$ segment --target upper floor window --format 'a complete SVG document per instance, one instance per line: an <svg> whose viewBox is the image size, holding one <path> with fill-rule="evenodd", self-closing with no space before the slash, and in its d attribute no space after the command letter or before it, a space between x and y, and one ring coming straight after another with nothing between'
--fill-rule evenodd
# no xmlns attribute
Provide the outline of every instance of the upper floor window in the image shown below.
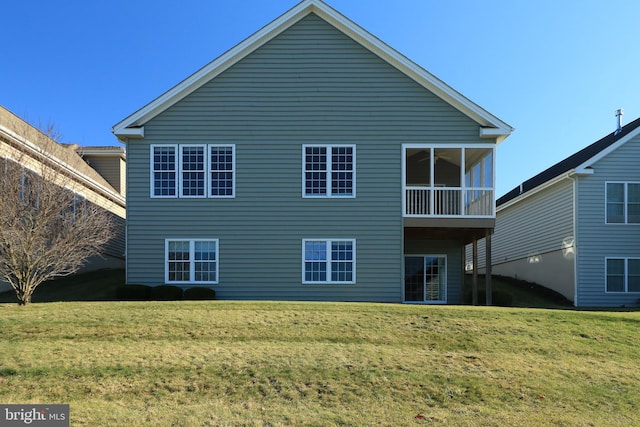
<svg viewBox="0 0 640 427"><path fill-rule="evenodd" d="M606 184L606 223L613 224L623 224L640 223L640 183L612 182Z"/></svg>
<svg viewBox="0 0 640 427"><path fill-rule="evenodd" d="M199 144L195 145L179 144L169 145L151 145L151 197L165 197L200 198L209 197L214 198L235 196L235 145L229 145Z"/></svg>
<svg viewBox="0 0 640 427"><path fill-rule="evenodd" d="M355 197L355 145L304 145L303 150L304 177L303 186L303 197Z"/></svg>

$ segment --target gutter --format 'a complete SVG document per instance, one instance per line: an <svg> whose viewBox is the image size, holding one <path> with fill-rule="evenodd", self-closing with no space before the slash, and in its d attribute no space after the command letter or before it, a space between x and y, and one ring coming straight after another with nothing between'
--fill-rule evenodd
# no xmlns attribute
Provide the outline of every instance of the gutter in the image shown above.
<svg viewBox="0 0 640 427"><path fill-rule="evenodd" d="M54 158L48 157L46 151L4 126L0 125L0 130L11 138L22 143L36 159L41 158L43 162L47 163L51 166L61 167L64 171L68 172L71 176L81 183L94 190L111 201L123 207L126 205L126 199L103 185L88 177L82 174L65 162L58 158ZM22 147L11 144L20 152Z"/></svg>

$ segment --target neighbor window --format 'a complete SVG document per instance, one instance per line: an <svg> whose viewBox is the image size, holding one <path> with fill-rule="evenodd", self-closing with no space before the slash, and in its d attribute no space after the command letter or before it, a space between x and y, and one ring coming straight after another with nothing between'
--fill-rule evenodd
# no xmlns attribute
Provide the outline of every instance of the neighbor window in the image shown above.
<svg viewBox="0 0 640 427"><path fill-rule="evenodd" d="M355 240L303 240L303 283L314 284L350 284L355 283Z"/></svg>
<svg viewBox="0 0 640 427"><path fill-rule="evenodd" d="M235 145L218 145L210 144L188 145L173 144L171 145L152 145L151 150L151 197L211 198L234 197L235 193Z"/></svg>
<svg viewBox="0 0 640 427"><path fill-rule="evenodd" d="M351 145L304 145L303 150L303 197L355 197L355 146Z"/></svg>
<svg viewBox="0 0 640 427"><path fill-rule="evenodd" d="M640 183L611 182L606 184L606 222L610 224L623 224L640 223Z"/></svg>
<svg viewBox="0 0 640 427"><path fill-rule="evenodd" d="M165 279L166 283L191 283L214 284L218 284L218 240L190 239L167 239L165 243L166 260L165 263Z"/></svg>
<svg viewBox="0 0 640 427"><path fill-rule="evenodd" d="M617 292L640 293L640 258L606 258L606 292Z"/></svg>

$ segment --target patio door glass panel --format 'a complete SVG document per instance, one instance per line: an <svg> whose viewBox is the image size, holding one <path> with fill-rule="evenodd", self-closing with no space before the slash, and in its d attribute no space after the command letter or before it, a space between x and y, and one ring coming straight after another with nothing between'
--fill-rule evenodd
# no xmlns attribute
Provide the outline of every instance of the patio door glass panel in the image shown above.
<svg viewBox="0 0 640 427"><path fill-rule="evenodd" d="M440 303L446 302L446 257L442 256L405 256L404 299L405 302Z"/></svg>

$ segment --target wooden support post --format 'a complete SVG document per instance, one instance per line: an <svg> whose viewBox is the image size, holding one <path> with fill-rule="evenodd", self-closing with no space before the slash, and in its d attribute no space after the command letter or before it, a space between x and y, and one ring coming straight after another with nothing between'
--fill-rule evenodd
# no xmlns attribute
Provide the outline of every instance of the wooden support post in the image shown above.
<svg viewBox="0 0 640 427"><path fill-rule="evenodd" d="M476 307L478 304L478 269L477 265L478 259L478 247L477 240L478 239L474 238L472 244L472 304Z"/></svg>
<svg viewBox="0 0 640 427"><path fill-rule="evenodd" d="M486 305L491 307L492 303L492 270L491 247L491 238L492 230L487 228L485 236L486 252L486 268L485 266L486 274L485 282L486 292Z"/></svg>

